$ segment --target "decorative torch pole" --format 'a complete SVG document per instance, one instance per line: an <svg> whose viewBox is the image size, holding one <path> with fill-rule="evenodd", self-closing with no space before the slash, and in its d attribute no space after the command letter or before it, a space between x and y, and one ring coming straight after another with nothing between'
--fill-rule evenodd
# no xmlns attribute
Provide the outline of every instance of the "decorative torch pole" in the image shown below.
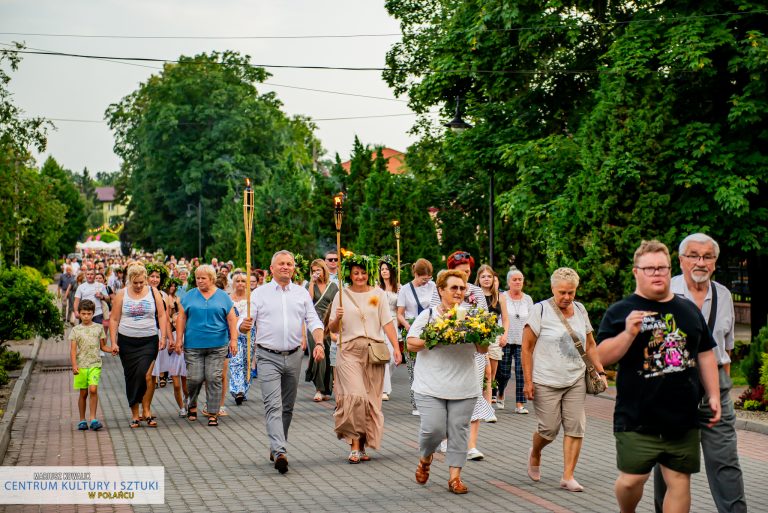
<svg viewBox="0 0 768 513"><path fill-rule="evenodd" d="M343 206L344 194L340 192L334 196L334 215L337 240L337 256L339 259L339 264L341 264L341 256L340 234L343 217ZM342 301L343 297L343 275L339 279L339 306L343 307ZM341 351L342 337L342 333L341 322L340 320L339 325L338 350Z"/></svg>
<svg viewBox="0 0 768 513"><path fill-rule="evenodd" d="M245 190L243 196L243 208L246 254L246 267L248 284L250 284L251 264L251 240L253 224L254 208L254 194L251 185L250 178L245 178ZM247 353L246 357L247 361L246 379L249 383L251 379L251 329L247 334ZM251 310L250 293L247 303L247 318L251 317Z"/></svg>
<svg viewBox="0 0 768 513"><path fill-rule="evenodd" d="M401 269L400 242L400 220L393 220L392 223L396 240L397 262L397 280L398 288L401 284L401 274L400 276Z"/></svg>

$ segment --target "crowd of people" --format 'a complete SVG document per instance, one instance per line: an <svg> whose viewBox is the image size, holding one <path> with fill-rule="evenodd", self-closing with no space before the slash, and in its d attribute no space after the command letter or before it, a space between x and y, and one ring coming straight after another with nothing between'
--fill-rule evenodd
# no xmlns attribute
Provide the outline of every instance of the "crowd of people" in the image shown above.
<svg viewBox="0 0 768 513"><path fill-rule="evenodd" d="M699 471L699 447L703 448L706 471L718 511L747 511L736 447L733 406L730 400L729 355L734 343L733 303L728 289L711 280L720 251L716 241L703 234L693 234L680 243L679 256L682 274L672 279L669 249L658 241L643 242L633 256L634 294L609 307L595 333L586 307L575 299L582 278L574 269L560 268L551 273L551 296L537 302L524 292L525 274L514 266L503 276L463 251L452 252L435 278L433 264L422 258L411 264L412 281L401 285L393 258L349 254L342 263L334 250L310 262L308 281L297 272L295 256L287 250L276 251L267 270L237 268L230 262L166 259L91 256L65 262L59 284L64 318L74 325L70 335L75 388L80 392L80 430L101 429L102 423L96 418L101 355L114 354L122 363L131 428L159 426L151 401L156 390L172 382L179 415L194 423L200 414L215 428L226 414L227 395L237 407L247 401L252 380L259 381L271 461L280 473L288 472L288 438L305 353L309 357L303 378L314 386L316 402L335 400L334 433L349 445L348 463L369 462L384 442L384 403L392 395L391 376L402 362L409 376L412 415L419 417L419 454L415 474L416 483L427 484L435 451L444 452L449 471L448 491L458 494L468 493L460 473L467 460L485 458L479 447L481 422L497 422L495 410L509 408L519 415L529 415L529 400L538 423L528 453L527 474L534 483L541 480L545 447L563 430L564 463L559 486L570 493L586 491L576 478L576 469L587 427L585 407L590 371L606 386L605 366L618 364L614 426L619 475L614 488L621 511L634 511L653 469L656 511L689 511L691 474ZM493 311L502 334L489 344L427 345L423 333L458 307L470 312ZM198 402L204 386L205 404Z"/></svg>

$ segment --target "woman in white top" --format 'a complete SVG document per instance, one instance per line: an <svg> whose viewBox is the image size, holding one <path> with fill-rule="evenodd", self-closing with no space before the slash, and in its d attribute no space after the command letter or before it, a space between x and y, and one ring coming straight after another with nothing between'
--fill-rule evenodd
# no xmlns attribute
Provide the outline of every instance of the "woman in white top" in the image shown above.
<svg viewBox="0 0 768 513"><path fill-rule="evenodd" d="M542 449L556 438L561 425L564 431L564 468L559 487L574 492L581 492L584 488L573 478L585 431L586 417L584 407L586 392L585 374L586 366L565 325L565 321L579 339L598 371L603 374L603 369L598 355L591 325L585 308L574 300L579 281L578 274L571 268L559 268L551 276L552 299L535 304L529 315L523 334L523 368L525 379L524 392L527 399L533 400L538 423L528 458L528 475L534 481L540 481L540 462Z"/></svg>
<svg viewBox="0 0 768 513"><path fill-rule="evenodd" d="M461 479L461 469L467 460L467 440L469 436L469 422L480 392L475 361L475 353L484 353L489 349L472 344L439 345L427 350L421 335L427 325L439 321L443 314L463 301L467 286L466 276L462 271L451 270L441 272L437 279L437 289L440 296L440 304L424 311L416 319L408 332L408 350L416 352L416 365L413 383L413 389L421 418L421 428L419 432L419 463L416 469L416 483L425 484L429 478L429 469L434 454L443 439L448 438L448 446L445 457L449 470L448 488L451 492L461 494L468 491Z"/></svg>
<svg viewBox="0 0 768 513"><path fill-rule="evenodd" d="M398 332L397 311L397 302L400 286L395 265L391 256L387 255L382 257L379 263L379 287L384 291L393 320L396 333ZM392 358L389 364L385 365L385 369L382 401L388 401L392 390L391 379L391 373L394 366L394 349L385 337L385 341L389 347Z"/></svg>
<svg viewBox="0 0 768 513"><path fill-rule="evenodd" d="M151 412L151 406L154 390L152 370L158 352L165 349L167 323L165 309L161 306L162 300L159 292L147 286L147 270L142 264L133 264L128 268L127 279L129 286L122 289L116 294L110 318L111 346L119 351L121 361L124 371L127 397L132 417L130 428L140 428L139 403L144 411L142 417L149 427L156 427L157 423Z"/></svg>
<svg viewBox="0 0 768 513"><path fill-rule="evenodd" d="M397 314L396 319L399 326L406 332L410 330L411 324L418 315L430 306L431 299L436 290L436 286L432 280L433 266L427 259L420 258L411 266L413 280L399 289L397 300ZM403 350L409 377L409 383L412 389L414 379L414 367L415 357L408 351ZM413 416L419 414L415 401L413 392L411 388L410 395Z"/></svg>
<svg viewBox="0 0 768 513"><path fill-rule="evenodd" d="M523 292L524 276L520 270L513 266L507 274L507 283L509 290L504 293L502 297L506 304L507 315L509 324L507 345L503 347L503 355L496 374L498 388L497 409L505 409L505 391L512 374L512 363L514 359L516 414L529 414L525 406L526 400L523 392L524 382L521 357L522 339L523 330L529 314L533 307L533 302L531 297Z"/></svg>

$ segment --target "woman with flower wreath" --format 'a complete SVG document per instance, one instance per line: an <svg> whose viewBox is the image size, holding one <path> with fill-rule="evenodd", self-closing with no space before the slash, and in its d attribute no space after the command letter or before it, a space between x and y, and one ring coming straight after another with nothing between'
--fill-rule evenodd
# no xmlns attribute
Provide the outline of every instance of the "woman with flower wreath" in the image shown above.
<svg viewBox="0 0 768 513"><path fill-rule="evenodd" d="M168 373L170 369L170 357L173 350L171 347L172 340L170 318L168 314L167 295L163 290L168 282L169 277L169 273L167 269L164 265L157 263L147 263L145 266L147 270L147 283L151 288L160 292L162 299L160 306L166 313L167 324L165 331L167 338L165 351L159 351L152 374L155 379L155 384L161 388L166 386L168 379Z"/></svg>
<svg viewBox="0 0 768 513"><path fill-rule="evenodd" d="M379 273L378 285L385 293L390 311L393 320L396 333L398 333L397 310L397 306L398 294L400 287L397 274L395 261L391 255L386 255L380 258L378 269ZM384 384L382 398L383 401L388 401L392 390L391 379L391 373L394 367L394 359L391 359L389 363L385 365ZM391 356L395 354L392 347L389 347ZM385 337L385 342L389 342Z"/></svg>
<svg viewBox="0 0 768 513"><path fill-rule="evenodd" d="M417 353L413 388L421 422L419 441L420 459L414 476L418 484L427 484L433 456L443 440L447 437L446 461L449 467L448 490L453 493L460 494L468 493L468 489L461 480L461 470L467 459L467 446L471 417L480 393L476 370L475 353L484 354L488 348L480 344L466 343L435 345L428 349L424 333L429 325L440 328L464 301L467 288L466 274L458 270L446 270L438 275L437 288L441 303L422 312L412 324L407 336L407 349Z"/></svg>
<svg viewBox="0 0 768 513"><path fill-rule="evenodd" d="M394 350L395 364L400 364L401 355L396 339L395 327L384 291L374 286L377 268L375 260L365 255L348 255L342 263L342 277L350 279L351 284L334 298L331 309L330 331L340 333L340 344L336 360L336 410L334 414L336 436L345 439L352 447L347 461L354 464L371 460L365 448L379 449L382 439L384 419L382 411L382 399L384 375L384 365L377 364L369 359L369 344L383 343L382 334L386 336ZM340 299L343 295L344 308L340 306Z"/></svg>
<svg viewBox="0 0 768 513"><path fill-rule="evenodd" d="M332 302L339 290L338 285L330 280L330 272L323 259L316 259L311 262L310 269L310 279L306 287L312 298L313 304L319 318L324 320L324 325L327 326L326 318ZM304 380L314 382L316 391L313 401L317 402L330 400L333 386L332 371L330 363L326 358L317 361L310 357ZM305 336L307 341L309 354L314 354L314 340L308 330ZM324 336L325 354L330 355L330 337Z"/></svg>
<svg viewBox="0 0 768 513"><path fill-rule="evenodd" d="M167 285L165 298L166 310L169 318L171 334L169 337L170 347L167 363L168 373L173 385L174 395L179 411L179 417L186 417L186 405L188 393L186 374L186 363L184 357L183 351L176 351L176 322L180 308L180 300L176 294L177 291L182 284L180 278L170 278Z"/></svg>

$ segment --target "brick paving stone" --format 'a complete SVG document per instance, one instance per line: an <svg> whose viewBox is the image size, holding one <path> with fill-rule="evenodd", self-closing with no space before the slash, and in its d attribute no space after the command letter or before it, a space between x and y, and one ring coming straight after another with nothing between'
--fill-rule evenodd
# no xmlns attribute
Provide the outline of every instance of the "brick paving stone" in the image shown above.
<svg viewBox="0 0 768 513"><path fill-rule="evenodd" d="M497 412L499 423L481 425L478 448L487 456L482 462L468 461L461 476L471 490L469 495L456 496L447 492L448 471L442 455L437 454L428 485L416 485L413 475L418 457L418 417L411 416L407 390L407 373L403 367L394 371L392 400L384 403L385 435L382 450L370 452L374 461L352 466L345 461L349 448L332 433L333 402L314 403L311 384L301 382L288 444L289 474L279 475L268 460L268 444L264 428L263 407L257 382L248 401L238 408L230 397L226 400L230 416L221 419L219 428L207 428L201 416L196 423L178 417L171 386L156 390L152 411L159 417L159 429L130 429L120 360L105 357L100 390L100 413L107 428L97 433L75 431L77 395L71 388L71 372L35 373L14 430L5 465L162 465L166 469L166 504L126 507L62 505L12 509L16 511L124 511L147 512L188 511L382 511L393 512L432 511L442 513L475 509L481 496L486 509L527 512L580 512L617 510L612 487L617 474L612 429L613 400L591 397L587 399L588 428L576 475L586 491L578 495L560 490L558 485L563 462L561 438L545 449L542 461L542 481L534 484L526 475L526 455L536 423L535 415L517 415L512 408ZM768 500L761 491L768 454L768 436L739 430L739 449L751 511L768 511ZM714 511L704 473L692 477L693 512ZM66 344L47 342L39 354L42 365L67 364ZM637 511L653 512L650 484Z"/></svg>

